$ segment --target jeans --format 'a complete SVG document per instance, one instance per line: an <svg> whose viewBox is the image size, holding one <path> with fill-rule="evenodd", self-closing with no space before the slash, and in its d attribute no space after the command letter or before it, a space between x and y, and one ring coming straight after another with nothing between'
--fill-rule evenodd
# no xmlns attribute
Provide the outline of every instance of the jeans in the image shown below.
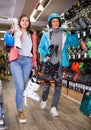
<svg viewBox="0 0 91 130"><path fill-rule="evenodd" d="M53 96L52 100L51 107L57 107L59 103L61 92L61 85L55 83L54 93ZM42 93L42 100L45 101L48 99L49 91L51 86L49 85L51 84L45 83L44 82Z"/></svg>
<svg viewBox="0 0 91 130"><path fill-rule="evenodd" d="M14 81L16 89L16 97L15 95L16 99L15 97L16 101L16 106L18 110L22 110L23 108L23 94L25 87L26 84L29 78L29 76L32 70L32 58L24 56L22 56L20 55L18 59L14 61L13 60L10 64L11 71Z"/></svg>
<svg viewBox="0 0 91 130"><path fill-rule="evenodd" d="M61 84L56 82L55 81L55 85L54 92L52 100L51 107L57 107L58 106L61 94ZM48 99L49 91L50 91L50 87L51 87L49 82L45 82L43 86L42 93L42 100L45 101ZM59 66L58 71L58 75L60 78L61 80L62 76L62 68L63 67ZM45 66L43 66L42 71L43 73L45 69Z"/></svg>

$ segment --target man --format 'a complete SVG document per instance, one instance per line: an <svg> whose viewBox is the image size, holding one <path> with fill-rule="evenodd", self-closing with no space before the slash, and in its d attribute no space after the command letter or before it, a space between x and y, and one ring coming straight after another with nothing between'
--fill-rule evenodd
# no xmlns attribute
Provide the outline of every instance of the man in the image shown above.
<svg viewBox="0 0 91 130"><path fill-rule="evenodd" d="M62 44L63 38L62 40L63 36L62 38L63 34L63 30L62 32L60 28L61 27L61 23L60 16L58 13L53 13L49 15L48 20L49 30L48 32L44 32L40 41L39 45L38 50L42 58L42 60L45 64L48 60L49 61L54 65L57 64L59 65L58 70L58 75L60 78L61 80L62 74L62 67L66 67L69 66L69 62L67 53L68 41L66 44L66 41L63 48L63 42ZM52 100L50 112L52 116L59 116L59 114L57 110L57 107L59 103L61 92L61 82L59 83L60 82L55 82L55 88ZM50 82L45 82L43 85L42 98L41 105L41 109L45 109L46 107L48 97L50 88ZM66 35L68 38L68 35L69 35L69 41L70 39L71 41L70 45L71 44L73 43L72 40L76 42L73 44L77 45L77 41L78 42L76 34L73 34L75 35L71 37L70 33ZM48 52L48 49L50 45L54 47L55 49L54 53L50 56L50 52ZM42 71L44 71L43 69Z"/></svg>

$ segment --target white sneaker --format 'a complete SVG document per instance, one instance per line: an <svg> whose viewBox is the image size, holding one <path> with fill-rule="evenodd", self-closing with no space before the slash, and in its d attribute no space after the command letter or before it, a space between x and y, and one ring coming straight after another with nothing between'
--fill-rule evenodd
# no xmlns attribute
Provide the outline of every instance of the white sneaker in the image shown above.
<svg viewBox="0 0 91 130"><path fill-rule="evenodd" d="M46 107L46 105L47 101L41 101L41 109L45 109Z"/></svg>
<svg viewBox="0 0 91 130"><path fill-rule="evenodd" d="M52 107L50 110L51 115L55 117L59 116L59 114L56 108L57 107Z"/></svg>

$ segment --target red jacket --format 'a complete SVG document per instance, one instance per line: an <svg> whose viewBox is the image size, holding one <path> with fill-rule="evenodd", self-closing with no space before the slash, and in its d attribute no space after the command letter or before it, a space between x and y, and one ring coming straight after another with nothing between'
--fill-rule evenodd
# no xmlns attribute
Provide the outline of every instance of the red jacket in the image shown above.
<svg viewBox="0 0 91 130"><path fill-rule="evenodd" d="M33 62L33 66L36 67L37 67L37 59L36 61L37 57L36 53L37 49L37 45L36 34L35 31L32 35L32 39L33 47L33 52L32 50L33 54L32 61ZM14 47L11 47L9 59L10 62L14 60L18 59L19 54L19 50Z"/></svg>

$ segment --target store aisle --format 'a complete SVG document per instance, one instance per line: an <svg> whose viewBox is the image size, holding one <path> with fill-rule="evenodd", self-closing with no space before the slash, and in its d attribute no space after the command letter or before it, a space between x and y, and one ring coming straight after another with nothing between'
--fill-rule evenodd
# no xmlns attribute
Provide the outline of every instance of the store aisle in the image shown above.
<svg viewBox="0 0 91 130"><path fill-rule="evenodd" d="M4 105L7 113L8 123L9 129L7 130L91 130L91 118L87 117L80 112L79 109L79 104L77 104L62 96L61 95L60 104L58 108L60 115L60 117L51 117L50 113L49 112L50 104L53 92L53 87L51 87L51 89L47 106L46 110L41 110L40 107L40 102L33 101L32 99L28 99L28 103L29 107L24 107L26 117L28 121L27 120L27 124L19 124L17 120L17 113L15 105L14 96L15 98L15 91L13 82L11 77L9 82L3 83L3 91ZM41 97L41 86L38 92L38 93Z"/></svg>

